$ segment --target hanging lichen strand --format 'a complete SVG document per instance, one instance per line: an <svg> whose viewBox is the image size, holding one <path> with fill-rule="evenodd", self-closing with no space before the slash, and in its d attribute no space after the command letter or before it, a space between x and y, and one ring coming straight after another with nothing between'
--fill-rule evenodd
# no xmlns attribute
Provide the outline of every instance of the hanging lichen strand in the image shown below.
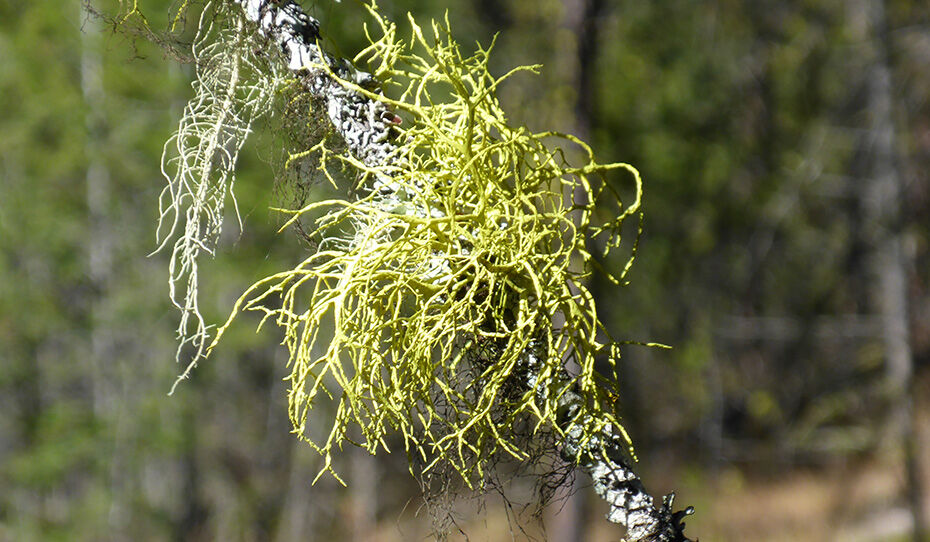
<svg viewBox="0 0 930 542"><path fill-rule="evenodd" d="M182 314L177 331L179 339L177 358L189 360L185 370L178 380L184 378L202 357L209 342L209 329L199 309L199 257L205 253L212 256L222 225L226 200L230 198L235 205L233 190L237 158L255 120L270 110L275 92L284 81L276 64L260 63L253 50L250 34L242 32L245 22L236 8L232 13L226 3L208 4L201 15L197 36L191 49L197 76L193 84L194 96L186 106L177 131L165 144L162 160L162 172L168 182L161 195L159 223L156 235L160 250L173 242L169 273L170 297Z"/></svg>
<svg viewBox="0 0 930 542"><path fill-rule="evenodd" d="M234 318L244 311L258 311L281 327L290 353L289 411L296 432L320 452L333 476L331 454L348 440L375 452L392 431L402 434L407 451L430 469L440 464L452 466L470 486L481 480L488 462L496 453L524 460L523 440L528 434L572 432L579 454L589 440L622 430L610 406L614 386L594 370L597 355L614 361L620 353L616 343L598 341L604 335L592 296L583 283L595 263L585 240L596 238L605 251L619 246L622 223L639 210L640 178L629 164L597 164L588 146L570 135L532 132L509 124L495 94L500 82L523 67L495 79L488 71L489 48L463 58L446 22L433 24L427 33L411 18L411 39L399 39L395 26L381 17L374 2L368 8L380 35L353 62L369 62L377 79L393 86L393 100L339 76L327 65L316 65L346 89L390 105L401 118L391 156L375 165L358 160L327 139L293 158L318 160L318 168L335 184L334 170L354 167L369 189L352 199L319 201L284 213L309 224L319 248L293 269L262 279L246 290L210 348L215 348ZM321 435L307 428L310 411L321 401L335 405L335 417ZM614 181L627 180L633 199L624 207L604 176L613 170L624 170ZM575 146L585 158L574 166L567 161L564 146ZM615 209L609 220L598 222L594 207ZM586 398L566 410L563 398L569 393ZM577 366L577 376L566 377L566 365ZM612 279L620 282L633 259Z"/></svg>

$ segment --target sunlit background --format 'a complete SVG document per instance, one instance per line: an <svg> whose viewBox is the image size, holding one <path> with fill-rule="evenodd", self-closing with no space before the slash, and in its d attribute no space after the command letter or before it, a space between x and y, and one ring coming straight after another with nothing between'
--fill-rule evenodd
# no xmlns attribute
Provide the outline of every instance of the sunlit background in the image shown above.
<svg viewBox="0 0 930 542"><path fill-rule="evenodd" d="M620 409L637 447L640 473L653 495L676 491L679 503L697 508L686 532L705 541L909 541L930 512L930 215L930 4L919 0L656 0L381 0L383 11L399 22L408 10L422 20L448 13L459 43L487 43L499 32L493 63L498 75L517 64L544 64L542 75L517 78L501 91L512 119L536 129L557 129L589 139L602 160L633 162L646 179L646 228L628 286L617 289L605 281L590 284L612 333L619 339L665 342L672 351L629 346L624 352ZM291 435L285 404L286 353L273 330L257 334L249 323L238 323L224 346L170 397L166 395L181 368L174 363L176 314L167 301L167 255L154 250L162 148L191 93L192 70L142 39L112 33L83 12L80 0L2 1L0 12L0 540L244 540L397 541L433 539L431 522L403 453L377 455L347 449L337 461L348 488L325 476L310 485L322 463L314 451ZM215 260L204 264L201 304L211 322L222 322L241 291L259 277L292 265L307 249L293 234L280 234L270 165L275 139L258 133L241 157L236 193L246 228L239 233L232 213ZM494 498L459 503L454 539L489 540L615 541L624 536L581 476L571 496L558 500L538 522ZM301 2L320 21L333 51L350 57L364 45L363 10L358 2ZM154 29L167 28L171 0L139 0ZM519 482L511 489L514 502L533 498Z"/></svg>

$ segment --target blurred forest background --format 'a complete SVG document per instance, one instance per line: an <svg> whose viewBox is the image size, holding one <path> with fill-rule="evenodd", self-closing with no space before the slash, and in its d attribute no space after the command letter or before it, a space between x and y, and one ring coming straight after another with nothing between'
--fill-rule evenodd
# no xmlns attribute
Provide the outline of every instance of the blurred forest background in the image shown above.
<svg viewBox="0 0 930 542"><path fill-rule="evenodd" d="M400 23L408 10L422 20L448 10L457 39L467 45L501 33L493 59L498 74L517 64L543 63L543 75L518 77L502 91L512 119L533 128L569 131L591 140L602 161L628 161L642 170L646 184L646 230L628 288L591 284L616 338L664 342L675 349L626 348L620 406L641 458L638 469L654 495L676 489L680 504L697 507L687 531L705 541L912 540L930 510L930 182L930 4L922 0L656 0L381 0L383 10ZM0 449L0 540L429 540L431 526L402 453L374 457L348 449L340 458L348 489L327 477L311 487L320 459L291 435L284 396L285 354L275 335L245 325L171 397L165 396L180 368L174 362L176 314L167 301L167 254L153 255L161 151L190 95L191 67L177 64L152 45L107 32L84 14L80 0L0 1ZM246 226L239 234L232 215L216 259L203 264L202 306L211 321L220 323L243 288L300 257L304 248L294 235L278 235L269 165L275 140L259 134L242 155L236 191ZM512 533L516 539L618 540L623 533L602 519L605 508L579 476L574 495L552 506L541 525ZM363 46L362 7L353 1L303 0L337 50L349 56ZM492 498L484 504L465 502L458 519L472 540L511 540L505 507ZM167 28L170 0L139 0L155 29Z"/></svg>

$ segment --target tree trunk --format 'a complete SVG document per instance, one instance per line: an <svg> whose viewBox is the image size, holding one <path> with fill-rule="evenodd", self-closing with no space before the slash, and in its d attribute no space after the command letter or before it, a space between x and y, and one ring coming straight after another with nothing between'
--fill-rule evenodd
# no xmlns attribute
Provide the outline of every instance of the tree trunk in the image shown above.
<svg viewBox="0 0 930 542"><path fill-rule="evenodd" d="M377 534L377 524L376 517L378 505L378 496L379 472L377 460L365 450L361 448L353 448L349 453L350 468L352 479L350 486L351 498L351 507L350 516L352 520L351 531L352 535L351 540L358 542L376 542L380 539Z"/></svg>
<svg viewBox="0 0 930 542"><path fill-rule="evenodd" d="M603 0L563 0L563 24L575 37L575 50L571 58L567 76L571 78L570 84L574 87L576 94L571 132L582 140L590 141L594 116L593 112L596 101L594 76L599 44L599 22L603 9ZM591 506L588 489L581 476L573 478L565 500L555 507L555 512L549 520L550 525L547 529L553 540L571 540L582 542L589 538L587 517ZM594 298L599 300L599 284L595 278L586 285ZM576 190L575 197L577 201L582 201L585 195L583 190Z"/></svg>
<svg viewBox="0 0 930 542"><path fill-rule="evenodd" d="M129 484L125 453L122 452L118 411L121 407L119 399L119 387L114 376L120 373L115 366L119 361L116 351L116 336L114 319L107 305L114 274L115 229L110 210L112 188L109 169L104 154L107 145L106 92L103 81L102 28L99 19L88 12L84 0L78 0L79 13L82 24L80 44L80 69L82 97L86 108L84 149L86 162L85 185L86 215L88 222L86 244L86 266L92 294L87 310L89 350L87 374L94 414L113 436L111 441L105 444L111 448L108 466L110 506L108 516L111 537L115 540L130 540L127 489Z"/></svg>
<svg viewBox="0 0 930 542"><path fill-rule="evenodd" d="M910 256L904 251L903 226L906 222L903 210L905 187L898 156L894 112L891 47L885 0L861 0L855 4L860 24L866 25L874 59L867 78L867 115L870 158L867 176L861 191L861 205L868 244L871 249L870 270L872 288L870 296L871 307L879 314L885 361L887 393L891 403L888 431L895 442L899 443L903 452L907 484L907 495L914 522L914 541L925 540L927 532L923 511L923 489L917 466L918 452L914 429L913 362L909 332L908 273Z"/></svg>

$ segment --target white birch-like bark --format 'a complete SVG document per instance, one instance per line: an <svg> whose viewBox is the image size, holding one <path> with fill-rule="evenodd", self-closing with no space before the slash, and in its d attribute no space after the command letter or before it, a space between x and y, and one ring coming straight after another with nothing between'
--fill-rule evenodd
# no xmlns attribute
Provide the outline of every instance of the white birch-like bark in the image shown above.
<svg viewBox="0 0 930 542"><path fill-rule="evenodd" d="M307 89L316 97L325 100L328 116L335 129L344 139L351 153L368 166L378 166L390 163L395 146L391 139L392 113L385 104L348 89L332 78L320 65L328 66L330 71L365 88L377 89L377 82L368 74L356 69L346 61L330 56L318 46L320 24L291 0L232 0L242 6L246 18L257 25L257 31L283 51L290 70L300 73ZM562 455L569 460L581 457L580 467L591 477L596 493L611 505L607 520L627 527L627 540L650 542L685 542L682 519L692 511L672 512L673 495L665 497L662 506L657 506L628 462L625 442L617 435L606 433L591 439L582 446L580 428L565 425L566 439L562 444ZM570 420L585 401L578 393L568 392L562 398L565 420ZM534 354L528 350L525 380L528 388L537 389L534 372ZM390 183L380 182L373 188L390 199Z"/></svg>
<svg viewBox="0 0 930 542"><path fill-rule="evenodd" d="M344 87L319 66L324 65L341 78L352 81L365 88L374 88L378 84L370 74L356 69L347 61L334 58L318 46L320 23L307 15L298 4L291 1L253 0L232 0L242 6L247 19L258 24L258 31L279 47L284 53L290 70L304 73L303 79L312 94L326 101L328 117L347 144L351 153L367 165L374 166L382 165L388 162L394 146L390 139L390 129L393 124L394 115L385 104L370 99Z"/></svg>

